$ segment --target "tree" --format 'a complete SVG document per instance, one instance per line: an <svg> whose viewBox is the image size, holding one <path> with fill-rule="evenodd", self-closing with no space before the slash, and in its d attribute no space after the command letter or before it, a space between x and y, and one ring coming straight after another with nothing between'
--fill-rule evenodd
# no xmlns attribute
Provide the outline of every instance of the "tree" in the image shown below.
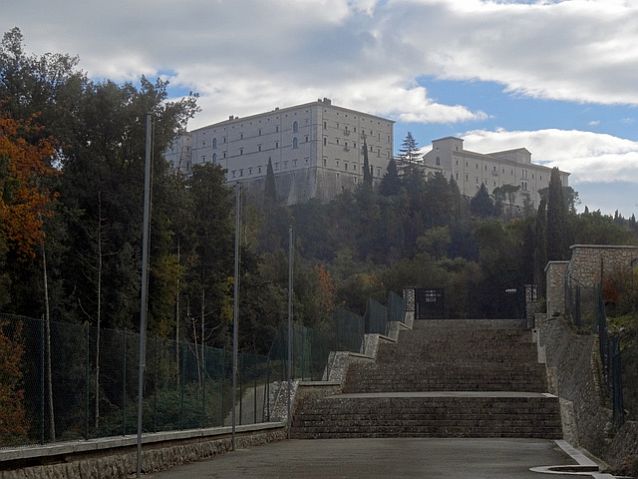
<svg viewBox="0 0 638 479"><path fill-rule="evenodd" d="M37 140L33 143L28 140L38 128L29 123L22 123L6 117L0 117L0 231L17 253L33 258L37 248L43 240L43 218L49 214L47 207L51 200L51 194L41 186L44 178L55 173L47 163L54 151L51 142L45 139Z"/></svg>
<svg viewBox="0 0 638 479"><path fill-rule="evenodd" d="M22 344L21 323L10 324L3 320L0 324L0 444L6 446L14 444L22 444L28 433L29 425L24 403L25 397L23 383L23 364L24 348Z"/></svg>
<svg viewBox="0 0 638 479"><path fill-rule="evenodd" d="M490 197L484 184L481 184L479 190L474 197L470 200L470 210L473 215L483 218L494 216L494 203Z"/></svg>
<svg viewBox="0 0 638 479"><path fill-rule="evenodd" d="M277 193L274 173L271 159L269 158L267 166L267 170L265 182L265 200L273 203L277 203Z"/></svg>
<svg viewBox="0 0 638 479"><path fill-rule="evenodd" d="M398 174L396 162L394 158L391 158L389 164L388 162L387 170L381 181L379 185L379 193L384 196L392 196L396 195L400 192L401 186L401 181Z"/></svg>
<svg viewBox="0 0 638 479"><path fill-rule="evenodd" d="M399 151L399 158L404 162L409 164L414 163L419 161L421 157L416 140L412 136L411 132L408 132L403 142Z"/></svg>
<svg viewBox="0 0 638 479"><path fill-rule="evenodd" d="M364 175L363 178L363 182L365 187L372 187L373 175L369 161L368 154L368 150L367 143L364 137L364 142L362 147L364 159L363 170Z"/></svg>
<svg viewBox="0 0 638 479"><path fill-rule="evenodd" d="M537 213L535 222L534 261L535 266L534 273L534 282L539 286L539 294L544 296L545 292L545 269L547 261L547 204L545 198L541 198Z"/></svg>
<svg viewBox="0 0 638 479"><path fill-rule="evenodd" d="M567 259L566 228L567 230L567 209L563 195L563 189L558 168L553 168L551 174L548 192L547 211L547 261Z"/></svg>

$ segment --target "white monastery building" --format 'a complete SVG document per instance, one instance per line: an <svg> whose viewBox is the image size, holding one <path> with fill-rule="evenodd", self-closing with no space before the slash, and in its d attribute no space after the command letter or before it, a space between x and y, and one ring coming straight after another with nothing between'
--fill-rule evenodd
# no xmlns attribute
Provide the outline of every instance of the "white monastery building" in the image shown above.
<svg viewBox="0 0 638 479"><path fill-rule="evenodd" d="M482 154L463 149L463 140L455 137L446 137L432 141L432 150L423 155L424 169L430 173L439 171L445 175L447 179L454 178L458 185L461 193L468 197L473 197L479 189L481 184L485 184L489 193L493 195L495 188L502 188L507 185L514 187L508 190L517 190L504 200L511 202L511 206L521 209L527 203L534 208L538 207L540 200L539 190L549 187L551 168L531 163L531 153L525 148ZM568 186L568 179L569 173L559 172L563 186Z"/></svg>
<svg viewBox="0 0 638 479"><path fill-rule="evenodd" d="M190 173L195 165L206 163L218 164L225 170L227 182L249 183L256 188L264 186L268 162L272 162L279 197L291 204L314 198L329 200L344 190L350 189L363 180L364 142L368 150L368 159L372 169L374 181L379 181L386 171L393 149L393 121L333 105L330 99L325 99L242 118L231 116L227 120L194 130L176 139L164 155L174 168L186 174Z"/></svg>

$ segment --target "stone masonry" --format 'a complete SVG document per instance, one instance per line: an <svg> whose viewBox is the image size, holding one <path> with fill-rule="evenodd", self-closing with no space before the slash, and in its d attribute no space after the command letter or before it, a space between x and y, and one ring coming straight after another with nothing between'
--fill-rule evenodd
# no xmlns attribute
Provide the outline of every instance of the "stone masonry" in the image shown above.
<svg viewBox="0 0 638 479"><path fill-rule="evenodd" d="M343 393L307 398L301 401L293 417L291 436L297 438L408 437L511 437L562 438L559 402L555 396L546 393L545 365L538 364L531 333L525 329L522 320L430 320L414 322L414 330L401 331L397 342L385 341L379 343L376 360L355 362L348 368Z"/></svg>
<svg viewBox="0 0 638 479"><path fill-rule="evenodd" d="M638 265L638 246L612 245L583 245L577 244L570 247L572 253L567 272L570 279L575 281L582 286L594 286L600 284L603 278L617 271L629 269L632 264Z"/></svg>

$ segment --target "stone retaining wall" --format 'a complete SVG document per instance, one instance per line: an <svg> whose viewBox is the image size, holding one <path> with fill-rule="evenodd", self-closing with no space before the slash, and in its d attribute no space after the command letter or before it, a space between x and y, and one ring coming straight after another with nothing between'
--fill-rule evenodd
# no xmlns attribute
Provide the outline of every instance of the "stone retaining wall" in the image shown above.
<svg viewBox="0 0 638 479"><path fill-rule="evenodd" d="M70 458L66 457L59 459L59 463L24 468L13 470L0 471L0 479L122 479L135 473L136 467L136 455L134 447L129 447L117 452L111 450L102 452L102 454L89 457ZM161 471L184 463L207 459L231 451L231 437L227 436L191 442L172 442L145 447L143 457L143 469L144 473ZM235 442L237 449L245 448L285 439L287 434L283 426L279 428L236 435Z"/></svg>
<svg viewBox="0 0 638 479"><path fill-rule="evenodd" d="M619 270L626 270L630 268L632 263L638 262L638 246L612 245L583 245L577 244L570 247L572 254L568 269L569 278L582 286L591 287L602 283L601 279L610 275Z"/></svg>
<svg viewBox="0 0 638 479"><path fill-rule="evenodd" d="M638 455L638 423L629 421L618 431L614 430L612 424L612 414L607 396L602 392L599 376L598 338L594 335L577 334L565 318L536 314L536 323L539 346L543 349L547 367L550 391L561 399L561 409L565 439L574 445L583 447L609 464L614 470L627 472L627 467Z"/></svg>

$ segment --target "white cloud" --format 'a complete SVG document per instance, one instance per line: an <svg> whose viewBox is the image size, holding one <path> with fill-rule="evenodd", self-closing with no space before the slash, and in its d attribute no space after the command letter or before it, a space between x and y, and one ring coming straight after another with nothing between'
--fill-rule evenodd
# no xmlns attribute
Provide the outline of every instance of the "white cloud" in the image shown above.
<svg viewBox="0 0 638 479"><path fill-rule="evenodd" d="M638 142L625 139L610 135L576 130L545 129L536 131L478 130L467 132L461 136L465 140L464 149L485 153L523 147L532 152L532 161L552 167L556 166L571 173L570 184L575 184L592 182L596 183L622 181L636 184L636 193L638 197Z"/></svg>
<svg viewBox="0 0 638 479"><path fill-rule="evenodd" d="M80 55L83 67L93 76L129 80L143 74L174 71L174 83L200 93L204 110L197 121L201 124L235 113L242 115L328 95L338 103L405 121L449 123L484 119L486 114L463 106L439 103L414 81L423 74L445 79L498 81L509 91L537 97L586 102L638 104L638 49L631 47L638 44L638 2L615 0L574 0L525 3L503 0L248 0L190 0L186 3L166 0L112 0L107 2L22 0L3 3L0 31L6 31L15 25L21 27L31 52L62 51Z"/></svg>
<svg viewBox="0 0 638 479"><path fill-rule="evenodd" d="M593 120L588 122L588 125L593 127L601 125L599 120Z"/></svg>

